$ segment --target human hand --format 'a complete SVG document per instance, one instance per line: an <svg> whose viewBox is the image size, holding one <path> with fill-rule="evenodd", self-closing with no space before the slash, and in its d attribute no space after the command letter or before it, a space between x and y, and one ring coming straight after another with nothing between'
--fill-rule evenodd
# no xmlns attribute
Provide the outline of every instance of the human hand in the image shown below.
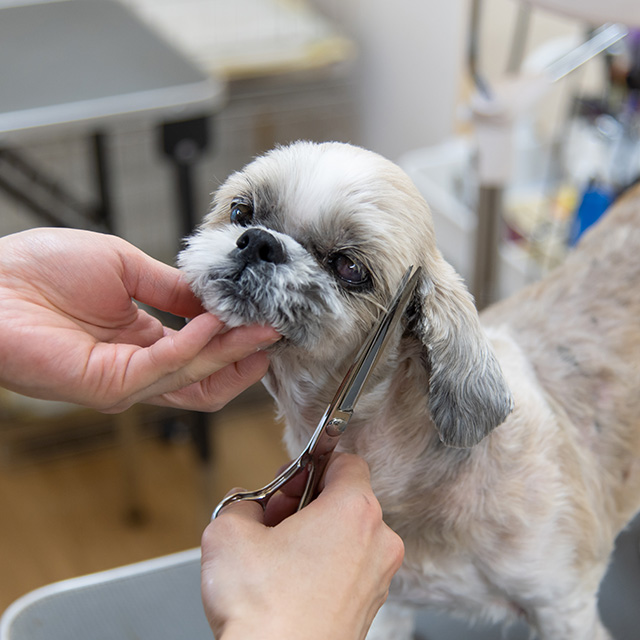
<svg viewBox="0 0 640 640"><path fill-rule="evenodd" d="M386 599L391 579L401 564L404 551L402 541L382 520L381 508L371 489L368 467L362 459L349 454L335 454L327 467L319 496L301 511L291 515L303 486L292 487L295 495L273 496L265 512L256 502L240 502L229 505L205 530L202 541L202 594L206 614L217 640L258 639L265 640L303 637L307 640L354 640L364 638L378 610ZM265 524L266 520L275 523L272 528Z"/></svg>
<svg viewBox="0 0 640 640"><path fill-rule="evenodd" d="M204 411L214 411L263 376L269 366L266 354L257 350L278 340L278 334L269 327L241 327L228 331L220 320L204 311L178 270L155 260L118 237L71 229L37 229L0 238L0 385L25 395L72 402L107 412L122 411L138 401ZM193 319L179 331L172 330L137 306L134 299L172 314Z"/></svg>

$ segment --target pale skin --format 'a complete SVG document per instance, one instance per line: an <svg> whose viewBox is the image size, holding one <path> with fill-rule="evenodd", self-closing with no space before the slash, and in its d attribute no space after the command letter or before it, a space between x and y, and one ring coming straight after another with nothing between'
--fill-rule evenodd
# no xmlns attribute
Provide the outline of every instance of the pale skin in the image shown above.
<svg viewBox="0 0 640 640"><path fill-rule="evenodd" d="M270 327L241 327L228 331L218 318L204 311L177 269L156 261L120 238L78 230L62 229L37 229L0 238L0 342L0 386L33 397L69 401L105 412L120 412L138 401L203 411L215 411L263 376L268 367L268 357L262 350L281 337ZM179 331L171 330L136 304L132 299L192 320Z"/></svg>
<svg viewBox="0 0 640 640"><path fill-rule="evenodd" d="M70 229L36 229L0 238L0 386L32 397L72 402L108 413L123 411L138 401L200 411L216 411L266 373L269 359L264 350L281 338L271 327L255 326L227 329L219 319L204 311L177 270L150 257L118 237ZM202 591L205 610L218 640L288 638L351 640L363 639L377 611L386 598L392 576L399 568L404 554L401 539L384 524L379 503L372 492L367 464L357 456L341 455L331 460L318 498L299 513L293 513L302 487L294 485L271 501L266 511L252 503L230 505L203 535ZM137 305L136 301L192 320L178 331L169 328Z"/></svg>
<svg viewBox="0 0 640 640"><path fill-rule="evenodd" d="M272 499L265 512L257 503L245 502L228 505L205 531L202 540L202 595L208 620L218 640L279 640L293 638L304 640L363 640L375 615L386 599L392 577L400 567L404 552L402 541L383 521L380 506L372 491L367 463L355 455L337 454L330 461L317 498L298 513L293 513L303 486L289 487L285 496L279 495Z"/></svg>

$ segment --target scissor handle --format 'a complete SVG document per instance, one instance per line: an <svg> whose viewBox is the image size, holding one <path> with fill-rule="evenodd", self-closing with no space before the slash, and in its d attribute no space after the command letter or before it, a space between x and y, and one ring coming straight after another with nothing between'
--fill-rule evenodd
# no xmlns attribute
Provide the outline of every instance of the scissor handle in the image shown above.
<svg viewBox="0 0 640 640"><path fill-rule="evenodd" d="M224 498L216 507L212 515L212 519L216 518L222 509L230 504L240 501L251 501L258 502L264 509L270 498L286 484L305 469L309 468L309 476L299 503L298 510L307 505L315 496L317 488L331 453L335 447L341 434L349 420L351 413L340 412L334 406L329 406L319 423L311 439L298 458L291 463L288 467L269 483L263 487L254 491L244 491L234 493Z"/></svg>
<svg viewBox="0 0 640 640"><path fill-rule="evenodd" d="M259 503L264 509L269 499L284 485L304 469L307 463L303 458L305 451L299 458L292 462L288 467L269 483L262 488L252 491L246 491L236 492L225 497L216 507L213 512L211 519L215 519L220 513L223 508L233 503L241 501L253 501Z"/></svg>

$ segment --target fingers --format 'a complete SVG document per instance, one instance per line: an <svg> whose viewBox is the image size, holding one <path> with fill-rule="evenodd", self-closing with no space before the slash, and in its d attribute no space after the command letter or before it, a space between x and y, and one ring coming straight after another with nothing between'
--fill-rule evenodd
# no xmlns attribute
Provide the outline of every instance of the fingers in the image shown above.
<svg viewBox="0 0 640 640"><path fill-rule="evenodd" d="M164 393L158 396L151 396L144 399L146 403L205 412L214 412L224 407L227 403L249 387L259 381L266 374L269 364L268 356L262 352L258 352L238 362L227 366L201 381L175 391Z"/></svg>
<svg viewBox="0 0 640 640"><path fill-rule="evenodd" d="M264 525L271 527L275 527L287 518L293 515L297 512L300 501L299 497L289 496L283 493L276 493L269 501L266 507L265 512Z"/></svg>
<svg viewBox="0 0 640 640"><path fill-rule="evenodd" d="M149 347L131 350L125 360L121 359L112 374L114 379L112 393L118 399L105 409L116 412L127 408L136 402L143 401L147 398L186 386L197 380L197 370L200 365L200 354L215 336L224 328L224 324L214 316L207 314L202 314L189 323L180 332L168 332ZM207 375L203 371L202 378ZM105 400L109 405L108 396Z"/></svg>
<svg viewBox="0 0 640 640"><path fill-rule="evenodd" d="M267 362L264 353L240 365L241 360L256 355L256 350L273 343L280 337L272 328L259 326L239 327L223 333L225 325L213 315L206 313L195 318L178 332L168 334L149 347L135 351L124 368L124 378L121 383L123 392L127 392L126 401L118 403L114 410L120 410L121 406L135 402L144 401L187 388L236 363L235 367L210 380L199 390L201 410L211 410L212 393L221 393L223 403L217 398L214 409L220 408L224 403L265 374ZM194 388L171 398L181 406L180 400L198 400L198 394ZM172 403L166 396L163 404Z"/></svg>
<svg viewBox="0 0 640 640"><path fill-rule="evenodd" d="M276 526L285 519L294 514L298 509L300 503L300 499L306 486L308 475L308 468L305 468L294 476L291 480L282 486L279 492L272 496L267 505L265 511L265 524L268 526ZM278 473L284 470L289 465L285 465L280 469Z"/></svg>
<svg viewBox="0 0 640 640"><path fill-rule="evenodd" d="M179 331L167 333L160 339L146 349L135 352L130 366L131 374L136 376L141 384L159 379L192 365L196 359L215 336L219 334L225 327L221 320L210 314L203 314L195 318ZM193 367L195 369L201 364L199 360Z"/></svg>
<svg viewBox="0 0 640 640"><path fill-rule="evenodd" d="M215 553L215 549L221 546L234 548L239 542L243 544L250 544L260 535L264 528L264 510L258 502L246 500L240 500L232 503L221 509L216 518L212 520L204 530L201 542L203 553L203 558L211 553ZM246 491L242 488L233 488L225 497L236 493Z"/></svg>
<svg viewBox="0 0 640 640"><path fill-rule="evenodd" d="M321 483L322 490L316 501L333 505L339 512L340 518L349 523L352 528L359 528L361 540L377 532L380 549L386 559L389 581L401 566L404 556L404 545L400 537L384 523L381 506L374 494L370 481L370 470L364 459L352 454L339 453L332 456ZM313 507L313 502L309 507Z"/></svg>
<svg viewBox="0 0 640 640"><path fill-rule="evenodd" d="M264 523L264 510L260 503L252 500L240 500L231 503L223 508L219 513L216 520L226 517L227 518L231 517L248 522ZM244 488L235 487L224 496L226 498L234 494L246 491Z"/></svg>
<svg viewBox="0 0 640 640"><path fill-rule="evenodd" d="M327 491L331 492L345 486L349 486L358 490L362 490L371 491L370 478L370 473L368 465L364 459L356 455L343 453L334 453L329 462L320 484L321 491Z"/></svg>
<svg viewBox="0 0 640 640"><path fill-rule="evenodd" d="M202 410L214 411L220 409L240 393L263 378L269 367L268 355L263 352L257 352L243 359L233 363L216 372L200 383L195 385L196 390L200 394Z"/></svg>
<svg viewBox="0 0 640 640"><path fill-rule="evenodd" d="M285 484L281 487L280 491L288 497L299 499L302 495L306 486L309 471L308 466L297 473ZM290 462L281 466L276 475L278 475L291 466L292 462Z"/></svg>
<svg viewBox="0 0 640 640"><path fill-rule="evenodd" d="M325 492L324 502L330 501L334 506L338 503L334 494L338 494L341 503L348 498L347 494L356 496L360 495L365 496L365 500L373 505L372 509L376 512L378 503L370 487L370 476L368 466L364 460L357 456L343 453L334 453L328 465L325 477L320 484L320 490ZM265 510L265 524L269 526L275 526L297 511L301 497L306 486L308 475L308 468L306 468L281 487L280 491L271 498ZM381 520L381 513L376 513L375 517ZM327 493L327 480L330 488ZM279 473L287 466L280 468Z"/></svg>
<svg viewBox="0 0 640 640"><path fill-rule="evenodd" d="M261 528L264 524L264 510L258 502L245 500L234 502L224 507L219 513L216 518L211 520L203 533L202 540L203 553L210 551L214 545L222 542L229 545L236 538L239 531L244 531L245 535L257 525ZM225 498L235 493L246 491L242 488L235 488L226 494Z"/></svg>
<svg viewBox="0 0 640 640"><path fill-rule="evenodd" d="M123 282L132 297L146 304L181 317L193 318L203 312L200 301L196 298L179 270L154 259L127 243L120 247L123 272Z"/></svg>
<svg viewBox="0 0 640 640"><path fill-rule="evenodd" d="M241 327L222 333L223 326L218 319L209 314L201 314L174 336L174 341L167 345L167 352L156 354L159 359L164 358L165 366L169 369L176 364L182 365L178 371L187 378L191 378L191 382L201 380L232 363L240 361L254 353L276 342L281 337L272 328L260 326ZM241 368L238 373L243 374ZM149 356L155 357L156 353Z"/></svg>
<svg viewBox="0 0 640 640"><path fill-rule="evenodd" d="M203 372L188 374L199 380L195 383L163 395L161 399L146 399L153 402L202 411L217 411L243 391L263 378L268 369L269 363L267 354L262 351L250 351L260 344L269 344L278 334L267 333L268 338L264 341L258 333L256 338L251 336L230 347L227 345L212 347L213 365L206 361L204 371L207 375L213 368L214 372L200 380ZM223 340L233 337L232 333L239 331L235 329L221 337ZM222 363L220 358L224 352L228 354ZM243 358L242 357L249 350L251 354ZM226 360L232 362L224 367Z"/></svg>

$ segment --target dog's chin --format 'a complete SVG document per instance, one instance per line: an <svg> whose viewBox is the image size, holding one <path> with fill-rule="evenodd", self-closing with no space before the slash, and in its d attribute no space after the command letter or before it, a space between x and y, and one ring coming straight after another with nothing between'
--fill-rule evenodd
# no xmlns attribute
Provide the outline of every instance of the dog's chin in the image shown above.
<svg viewBox="0 0 640 640"><path fill-rule="evenodd" d="M209 279L202 287L194 286L194 291L201 300L205 309L216 315L230 327L255 324L268 325L274 328L291 344L310 350L314 349L325 337L327 320L332 321L335 315L328 307L320 289L314 286L290 288L284 289L274 281L281 280L275 268L271 274L264 274L265 269L255 269L247 266L240 272L222 273Z"/></svg>
<svg viewBox="0 0 640 640"><path fill-rule="evenodd" d="M273 326L285 339L286 343L312 352L325 341L332 339L340 326L345 324L344 302L330 278L301 246L290 246L294 241L282 235L283 242L288 243L289 260L283 264L264 262L257 264L245 264L236 257L235 244L239 231L234 228L206 229L191 238L186 249L180 253L178 262L194 293L201 301L205 309L217 316L229 327L256 324Z"/></svg>

